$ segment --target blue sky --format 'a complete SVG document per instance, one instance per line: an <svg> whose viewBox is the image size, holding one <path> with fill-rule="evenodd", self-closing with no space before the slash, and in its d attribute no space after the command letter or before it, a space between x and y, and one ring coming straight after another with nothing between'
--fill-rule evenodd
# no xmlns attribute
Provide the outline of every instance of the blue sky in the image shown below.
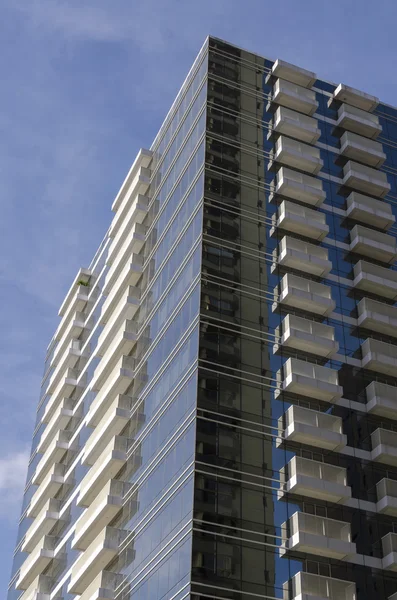
<svg viewBox="0 0 397 600"><path fill-rule="evenodd" d="M0 197L2 216L0 223L0 398L1 402L0 473L0 528L2 535L0 550L0 588L5 590L10 573L13 546L45 350L58 321L57 310L79 266L87 266L110 222L110 205L139 148L151 142L204 39L209 33L271 58L278 57L316 71L320 77L364 89L391 104L397 104L396 45L395 27L397 12L396 0L335 0L331 2L308 0L199 0L146 0L142 3L131 0L1 0L0 37L1 106L0 115Z"/></svg>

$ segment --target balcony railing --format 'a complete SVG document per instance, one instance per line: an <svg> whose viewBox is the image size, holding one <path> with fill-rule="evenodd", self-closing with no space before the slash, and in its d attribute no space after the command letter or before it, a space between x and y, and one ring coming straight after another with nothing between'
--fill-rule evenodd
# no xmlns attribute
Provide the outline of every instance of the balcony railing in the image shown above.
<svg viewBox="0 0 397 600"><path fill-rule="evenodd" d="M273 118L273 130L269 132L270 136L274 133L287 135L301 141L306 142L311 144L315 144L321 135L317 120L312 117L307 116L284 107L279 107L276 111Z"/></svg>
<svg viewBox="0 0 397 600"><path fill-rule="evenodd" d="M60 462L65 453L70 449L69 443L71 438L72 432L68 431L59 431L41 458L36 468L32 481L34 485L38 485L43 482L46 475L54 464Z"/></svg>
<svg viewBox="0 0 397 600"><path fill-rule="evenodd" d="M340 102L344 102L357 108L361 110L371 112L375 110L379 103L379 99L376 97L351 87L344 84L339 84L335 90L333 96L334 99Z"/></svg>
<svg viewBox="0 0 397 600"><path fill-rule="evenodd" d="M329 233L329 228L326 222L326 215L302 205L296 204L285 199L278 207L277 215L274 215L274 227L301 235L315 240L320 241Z"/></svg>
<svg viewBox="0 0 397 600"><path fill-rule="evenodd" d="M378 382L379 381L372 381L366 388L366 393L367 403L366 407L368 413L377 415L392 419L397 419L397 387Z"/></svg>
<svg viewBox="0 0 397 600"><path fill-rule="evenodd" d="M376 139L382 130L382 128L379 122L379 118L375 115L346 104L343 104L338 111L337 127L345 129L352 132L372 139Z"/></svg>
<svg viewBox="0 0 397 600"><path fill-rule="evenodd" d="M346 469L341 467L328 464L296 456L291 459L287 466L280 470L280 490L278 496L282 499L287 493L300 495L332 502L339 502L351 498L351 488L347 484Z"/></svg>
<svg viewBox="0 0 397 600"><path fill-rule="evenodd" d="M268 83L272 77L278 77L304 87L307 88L311 88L317 78L316 74L284 61L277 59L273 64L271 72L266 79Z"/></svg>
<svg viewBox="0 0 397 600"><path fill-rule="evenodd" d="M282 347L286 347L295 349L325 357L330 357L338 351L339 345L335 338L335 332L334 327L326 325L294 315L288 314L283 320L281 324L281 328L276 328L276 338L280 338L273 347L273 351L278 351Z"/></svg>
<svg viewBox="0 0 397 600"><path fill-rule="evenodd" d="M286 273L280 281L280 293L278 286L274 290L275 301L272 307L273 311L276 310L279 304L296 308L316 314L325 316L331 313L335 308L336 304L332 297L331 287L323 284L306 279L293 274Z"/></svg>
<svg viewBox="0 0 397 600"><path fill-rule="evenodd" d="M351 540L351 528L350 523L322 517L302 512L295 512L286 522L282 524L282 545L280 549L280 554L283 555L290 551L299 552L341 560L350 555L356 554L356 545Z"/></svg>
<svg viewBox="0 0 397 600"><path fill-rule="evenodd" d="M383 553L382 566L385 570L397 571L397 533L390 532L382 538L382 549Z"/></svg>
<svg viewBox="0 0 397 600"><path fill-rule="evenodd" d="M316 112L318 105L315 92L303 87L282 79L277 79L274 84L270 102L290 109L295 110L310 116Z"/></svg>
<svg viewBox="0 0 397 600"><path fill-rule="evenodd" d="M356 591L356 586L354 582L346 581L310 573L300 572L283 585L283 600L357 600Z"/></svg>
<svg viewBox="0 0 397 600"><path fill-rule="evenodd" d="M388 182L386 173L377 170L349 160L343 169L343 185L378 197L383 197L390 192L391 187Z"/></svg>
<svg viewBox="0 0 397 600"><path fill-rule="evenodd" d="M284 236L279 243L278 248L273 251L273 269L277 265L301 271L315 275L319 277L324 277L332 270L332 263L328 258L328 252L327 248L319 246L288 236Z"/></svg>
<svg viewBox="0 0 397 600"><path fill-rule="evenodd" d="M50 594L53 588L54 580L50 577L42 574L37 577L34 580L29 586L20 598L20 600L50 600Z"/></svg>
<svg viewBox="0 0 397 600"><path fill-rule="evenodd" d="M286 441L296 442L333 451L343 448L347 443L347 437L343 434L342 421L340 417L297 406L291 406L282 417L278 419L279 439L276 444L279 448Z"/></svg>
<svg viewBox="0 0 397 600"><path fill-rule="evenodd" d="M330 368L293 358L289 358L284 365L282 370L277 372L277 380L281 391L297 394L326 402L332 402L340 398L343 393L343 389L338 383L338 372Z"/></svg>
<svg viewBox="0 0 397 600"><path fill-rule="evenodd" d="M21 566L20 573L15 585L16 589L26 590L40 574L42 574L51 561L55 558L55 550L58 538L46 535L41 538L34 549Z"/></svg>
<svg viewBox="0 0 397 600"><path fill-rule="evenodd" d="M382 144L351 132L347 131L341 136L341 154L351 159L365 164L375 168L380 168L386 159L386 155L383 151Z"/></svg>
<svg viewBox="0 0 397 600"><path fill-rule="evenodd" d="M371 434L371 445L372 449L371 453L371 457L373 461L395 466L397 465L397 432L379 428Z"/></svg>
<svg viewBox="0 0 397 600"><path fill-rule="evenodd" d="M386 233L382 233L360 225L355 225L350 232L350 249L351 251L385 263L391 264L395 262L397 255L397 249L396 238Z"/></svg>
<svg viewBox="0 0 397 600"><path fill-rule="evenodd" d="M313 175L317 174L323 166L323 162L320 156L320 150L317 148L293 139L281 136L276 140L275 149L273 160L278 163L307 172Z"/></svg>
<svg viewBox="0 0 397 600"><path fill-rule="evenodd" d="M377 499L377 503L376 507L378 513L382 513L397 517L397 481L388 478L384 478L378 482L376 486Z"/></svg>
<svg viewBox="0 0 397 600"><path fill-rule="evenodd" d="M362 367L374 371L390 375L395 375L397 367L397 345L392 344L369 338L361 345L362 357Z"/></svg>
<svg viewBox="0 0 397 600"><path fill-rule="evenodd" d="M55 497L56 494L65 483L65 472L66 468L65 465L57 463L53 465L49 472L45 477L36 491L33 495L27 510L27 516L30 518L36 518L48 500Z"/></svg>
<svg viewBox="0 0 397 600"><path fill-rule="evenodd" d="M110 600L114 597L114 593L116 589L120 584L122 580L122 576L118 574L103 570L95 578L92 582L80 596L78 600L92 600L92 598L100 600Z"/></svg>
<svg viewBox="0 0 397 600"><path fill-rule="evenodd" d="M358 310L358 326L390 336L397 337L397 307L367 298L362 298L357 306Z"/></svg>
<svg viewBox="0 0 397 600"><path fill-rule="evenodd" d="M360 260L359 262L354 265L354 277L353 286L358 289L363 290L382 297L393 300L397 300L397 272L375 264Z"/></svg>
<svg viewBox="0 0 397 600"><path fill-rule="evenodd" d="M321 179L292 170L282 166L277 173L277 179L276 186L273 193L269 197L269 201L272 201L275 195L279 195L297 200L312 206L319 206L324 202L326 195L323 188Z"/></svg>
<svg viewBox="0 0 397 600"><path fill-rule="evenodd" d="M347 205L346 216L352 219L365 224L376 227L380 229L387 230L394 224L396 219L393 214L391 205L384 201L363 195L357 192L351 192L347 199Z"/></svg>
<svg viewBox="0 0 397 600"><path fill-rule="evenodd" d="M61 430L64 430L73 416L73 408L75 403L75 399L64 398L54 413L44 430L37 447L37 452L44 453L53 440L55 435Z"/></svg>

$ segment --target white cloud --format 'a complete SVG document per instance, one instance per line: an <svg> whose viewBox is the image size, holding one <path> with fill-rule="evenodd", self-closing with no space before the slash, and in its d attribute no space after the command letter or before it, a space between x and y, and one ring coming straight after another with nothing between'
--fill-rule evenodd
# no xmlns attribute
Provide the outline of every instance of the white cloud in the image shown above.
<svg viewBox="0 0 397 600"><path fill-rule="evenodd" d="M20 504L22 499L23 491L25 484L29 454L29 450L25 450L9 454L0 459L0 519L9 521L15 519L20 510Z"/></svg>

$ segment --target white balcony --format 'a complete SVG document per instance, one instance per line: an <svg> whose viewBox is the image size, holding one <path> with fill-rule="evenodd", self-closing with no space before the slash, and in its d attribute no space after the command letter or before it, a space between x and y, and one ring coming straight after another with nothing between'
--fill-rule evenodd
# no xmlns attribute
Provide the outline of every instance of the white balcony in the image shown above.
<svg viewBox="0 0 397 600"><path fill-rule="evenodd" d="M148 168L153 156L153 152L147 149L141 148L136 157L112 205L112 211L114 212L119 211L120 207L127 201L128 201L135 190L134 184L141 168Z"/></svg>
<svg viewBox="0 0 397 600"><path fill-rule="evenodd" d="M105 290L107 285L111 286L113 281L115 280L123 267L132 254L139 254L146 240L147 227L141 224L135 223L129 231L127 236L124 241L120 246L117 252L113 253L112 257L107 259L107 263L110 267L106 277Z"/></svg>
<svg viewBox="0 0 397 600"><path fill-rule="evenodd" d="M41 422L48 423L64 398L70 398L77 385L77 381L79 377L80 373L77 369L73 369L69 368L50 397L46 405Z"/></svg>
<svg viewBox="0 0 397 600"><path fill-rule="evenodd" d="M123 221L118 230L117 234L114 236L107 255L107 263L110 264L114 261L115 257L129 235L134 226L142 223L147 214L148 210L149 200L146 196L138 195L127 212Z"/></svg>
<svg viewBox="0 0 397 600"><path fill-rule="evenodd" d="M326 402L332 402L340 398L343 393L343 388L338 385L338 372L330 368L293 358L289 358L286 362L281 370L277 372L278 389L275 391L277 396L282 392L292 393L312 398Z"/></svg>
<svg viewBox="0 0 397 600"><path fill-rule="evenodd" d="M353 287L395 301L397 298L397 271L378 266L378 265L360 260L354 267L354 276Z"/></svg>
<svg viewBox="0 0 397 600"><path fill-rule="evenodd" d="M73 369L76 365L78 361L81 356L81 342L78 340L72 340L66 349L62 356L60 356L59 361L52 374L49 379L46 391L46 394L51 394L55 391L57 386L61 380L64 375L65 371L69 369Z"/></svg>
<svg viewBox="0 0 397 600"><path fill-rule="evenodd" d="M140 289L130 285L122 294L109 296L104 302L99 320L101 324L107 326L101 334L107 335L112 327L116 327L124 320L129 320L134 317L140 305Z"/></svg>
<svg viewBox="0 0 397 600"><path fill-rule="evenodd" d="M117 296L123 292L129 286L135 286L143 273L143 256L139 255L133 254L127 261L120 271L113 273L111 279L109 279L109 272L105 280L104 291L104 295L110 295Z"/></svg>
<svg viewBox="0 0 397 600"><path fill-rule="evenodd" d="M318 127L318 123L315 118L307 116L284 107L279 107L276 111L273 118L273 127L271 133L284 134L306 143L315 144L321 136L321 132Z"/></svg>
<svg viewBox="0 0 397 600"><path fill-rule="evenodd" d="M69 448L69 443L71 436L71 432L67 431L59 431L54 438L43 455L36 468L32 481L34 485L38 485L43 482L46 475L53 465L59 462Z"/></svg>
<svg viewBox="0 0 397 600"><path fill-rule="evenodd" d="M307 172L313 175L317 174L323 166L323 162L320 156L320 149L293 139L282 136L280 136L275 143L275 151L273 156L273 160L278 163Z"/></svg>
<svg viewBox="0 0 397 600"><path fill-rule="evenodd" d="M296 511L286 522L282 524L282 545L280 549L280 555L285 555L290 551L299 552L341 560L348 556L356 553L356 545L351 540L351 528L350 523L313 515Z"/></svg>
<svg viewBox="0 0 397 600"><path fill-rule="evenodd" d="M386 570L397 571L397 533L390 532L382 538L382 547L383 555L382 564L382 568Z"/></svg>
<svg viewBox="0 0 397 600"><path fill-rule="evenodd" d="M114 478L125 463L127 456L127 438L118 436L115 436L111 441L85 476L80 485L80 492L76 502L80 506L89 506L97 496L110 479Z"/></svg>
<svg viewBox="0 0 397 600"><path fill-rule="evenodd" d="M115 334L107 349L103 349L104 353L93 375L91 382L91 389L100 389L104 383L109 374L112 370L116 361L120 359L124 354L126 356L130 354L136 343L138 338L137 331L137 325L135 321L126 321Z"/></svg>
<svg viewBox="0 0 397 600"><path fill-rule="evenodd" d="M367 298L362 298L357 306L358 310L358 326L374 331L382 333L390 336L397 337L397 307Z"/></svg>
<svg viewBox="0 0 397 600"><path fill-rule="evenodd" d="M95 399L91 407L96 407L104 401L111 399L113 400L118 394L123 394L131 383L134 377L135 359L130 356L122 356L114 366L105 383L99 390Z"/></svg>
<svg viewBox="0 0 397 600"><path fill-rule="evenodd" d="M377 381L372 381L366 388L366 396L367 402L366 406L368 414L373 414L392 419L397 419L397 387L385 384Z"/></svg>
<svg viewBox="0 0 397 600"><path fill-rule="evenodd" d="M303 87L282 79L277 79L274 84L270 102L305 114L311 116L316 112L318 105L315 92Z"/></svg>
<svg viewBox="0 0 397 600"><path fill-rule="evenodd" d="M122 531L111 527L106 527L88 547L82 555L77 559L72 568L70 583L67 590L69 594L82 594L98 575L117 555L120 544L122 542L124 535Z"/></svg>
<svg viewBox="0 0 397 600"><path fill-rule="evenodd" d="M386 233L382 233L372 229L356 224L350 232L350 251L369 257L376 260L390 264L395 262L397 255L397 251L396 238Z"/></svg>
<svg viewBox="0 0 397 600"><path fill-rule="evenodd" d="M33 518L37 517L49 499L54 498L57 493L65 482L65 465L59 464L54 464L32 497L27 510L27 515L29 518Z"/></svg>
<svg viewBox="0 0 397 600"><path fill-rule="evenodd" d="M376 168L380 168L386 160L386 155L383 151L383 148L381 143L375 141L348 131L346 131L341 138L341 148L340 153L344 156L348 158L370 166Z"/></svg>
<svg viewBox="0 0 397 600"><path fill-rule="evenodd" d="M62 304L58 312L59 316L64 316L70 305L74 299L76 292L77 287L79 286L80 282L88 283L91 275L91 272L87 269L81 268L77 274L71 286L68 291Z"/></svg>
<svg viewBox="0 0 397 600"><path fill-rule="evenodd" d="M384 478L378 482L376 486L377 500L376 508L378 513L383 513L395 517L397 516L397 481L388 478Z"/></svg>
<svg viewBox="0 0 397 600"><path fill-rule="evenodd" d="M60 323L54 335L54 339L58 341L62 338L66 330L69 325L72 318L75 313L81 313L85 307L88 300L88 294L90 287L83 285L77 285L74 295L67 309L64 314Z"/></svg>
<svg viewBox="0 0 397 600"><path fill-rule="evenodd" d="M389 375L395 375L397 367L397 345L395 345L369 338L361 345L362 357L362 367L370 370Z"/></svg>
<svg viewBox="0 0 397 600"><path fill-rule="evenodd" d="M382 128L379 122L379 118L375 115L346 104L343 104L338 111L338 117L336 125L341 128L352 132L375 140L381 132Z"/></svg>
<svg viewBox="0 0 397 600"><path fill-rule="evenodd" d="M395 466L397 465L397 432L379 428L371 434L371 445L372 449L371 454L371 459L375 462Z"/></svg>
<svg viewBox="0 0 397 600"><path fill-rule="evenodd" d="M277 59L274 63L271 71L266 78L266 82L270 81L271 77L277 77L307 88L311 88L315 82L317 78L316 74L314 73L287 62Z"/></svg>
<svg viewBox="0 0 397 600"><path fill-rule="evenodd" d="M103 569L95 578L82 594L79 598L79 600L114 600L114 593L122 578L122 576Z"/></svg>
<svg viewBox="0 0 397 600"><path fill-rule="evenodd" d="M120 394L116 398L100 420L86 443L82 459L82 463L92 465L103 451L114 436L119 435L129 421L131 409L131 398ZM87 418L90 427L91 425L91 417L89 411Z"/></svg>
<svg viewBox="0 0 397 600"><path fill-rule="evenodd" d="M62 356L70 345L73 340L77 340L83 331L85 327L85 317L83 313L74 313L72 320L70 321L57 345L56 345L51 361L51 366L56 366L61 360Z"/></svg>
<svg viewBox="0 0 397 600"><path fill-rule="evenodd" d="M278 207L277 217L274 214L274 227L301 235L315 240L320 241L329 233L329 228L326 222L326 216L325 214L301 205L285 200Z"/></svg>
<svg viewBox="0 0 397 600"><path fill-rule="evenodd" d="M274 262L272 266L272 272L276 269L278 265L286 268L290 268L321 277L325 277L332 269L332 262L328 260L328 252L327 248L321 247L290 236L284 236L280 241L277 249L273 250L273 258Z"/></svg>
<svg viewBox="0 0 397 600"><path fill-rule="evenodd" d="M34 549L21 566L20 573L15 585L16 589L26 590L33 582L45 569L54 558L55 556L55 548L57 539L51 536L45 535L40 540Z"/></svg>
<svg viewBox="0 0 397 600"><path fill-rule="evenodd" d="M364 111L373 112L379 103L379 99L376 97L351 87L344 84L339 84L335 90L333 96L334 99L340 102L344 102L359 109Z"/></svg>
<svg viewBox="0 0 397 600"><path fill-rule="evenodd" d="M384 201L375 199L358 193L359 192L352 192L347 199L347 205L346 216L352 219L365 224L376 227L380 229L387 230L395 223L395 218L392 212L391 205Z"/></svg>
<svg viewBox="0 0 397 600"><path fill-rule="evenodd" d="M50 498L35 519L27 531L21 548L22 552L32 552L41 538L49 533L60 519L60 509L61 505L60 501L53 498Z"/></svg>
<svg viewBox="0 0 397 600"><path fill-rule="evenodd" d="M318 499L337 503L351 498L351 488L347 484L346 469L336 466L308 459L295 456L291 460L285 467L280 470L280 485L279 498L283 498L286 493L301 495L306 497Z"/></svg>
<svg viewBox="0 0 397 600"><path fill-rule="evenodd" d="M356 587L354 582L346 581L310 573L300 572L283 584L283 600L356 600Z"/></svg>
<svg viewBox="0 0 397 600"><path fill-rule="evenodd" d="M275 299L272 308L274 312L279 304L304 310L316 314L325 316L331 313L335 308L336 304L332 297L330 287L320 283L299 277L293 274L287 273L282 278L280 282L280 294L277 286L274 291Z"/></svg>
<svg viewBox="0 0 397 600"><path fill-rule="evenodd" d="M121 509L123 505L124 490L126 485L123 481L110 480L109 481L90 505L79 518L76 523L75 534L72 543L72 548L76 549L85 550L101 532L113 519Z"/></svg>
<svg viewBox="0 0 397 600"><path fill-rule="evenodd" d="M281 167L277 173L277 181L273 195L269 196L269 201L272 201L274 195L279 195L294 199L306 204L313 206L319 206L324 202L326 195L323 189L321 180L311 176L283 167Z"/></svg>
<svg viewBox="0 0 397 600"><path fill-rule="evenodd" d="M279 440L276 444L277 447L281 447L285 441L301 443L307 445L334 451L341 449L347 444L347 438L342 429L342 420L340 417L293 405L285 413L278 421Z"/></svg>
<svg viewBox="0 0 397 600"><path fill-rule="evenodd" d="M276 328L276 339L280 339L273 347L274 352L286 347L295 349L329 358L337 352L339 348L339 344L335 340L335 332L333 327L294 315L288 314L283 320L281 324L281 328Z"/></svg>
<svg viewBox="0 0 397 600"><path fill-rule="evenodd" d="M33 581L25 591L22 596L20 596L19 600L50 600L50 594L52 589L53 581L49 576L39 574Z"/></svg>
<svg viewBox="0 0 397 600"><path fill-rule="evenodd" d="M377 170L349 160L343 168L343 185L378 197L383 197L390 192L391 187L388 182L386 173Z"/></svg>
<svg viewBox="0 0 397 600"><path fill-rule="evenodd" d="M44 430L37 447L37 453L44 453L47 449L58 431L65 429L68 423L73 416L73 409L75 402L74 400L68 398L64 398L54 413Z"/></svg>
<svg viewBox="0 0 397 600"><path fill-rule="evenodd" d="M116 214L111 223L109 230L109 237L115 238L122 227L127 220L131 210L139 202L138 198L146 197L150 185L151 171L147 168L143 167L138 170L131 186L131 191L127 194L122 202L121 202ZM142 206L138 212L142 212L147 213L147 206ZM143 214L142 221L144 216Z"/></svg>

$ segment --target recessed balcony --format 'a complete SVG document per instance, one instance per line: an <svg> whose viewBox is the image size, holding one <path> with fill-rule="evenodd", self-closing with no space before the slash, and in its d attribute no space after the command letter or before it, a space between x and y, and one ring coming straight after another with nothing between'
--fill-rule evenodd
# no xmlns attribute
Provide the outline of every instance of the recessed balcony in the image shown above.
<svg viewBox="0 0 397 600"><path fill-rule="evenodd" d="M94 464L107 445L115 435L119 435L129 421L132 403L130 396L118 395L97 425L85 445L82 459L82 463L91 465ZM87 418L90 426L92 422L89 411Z"/></svg>
<svg viewBox="0 0 397 600"><path fill-rule="evenodd" d="M64 316L73 300L75 296L77 287L78 287L80 282L83 282L84 284L88 284L91 275L91 271L87 269L81 268L78 272L71 286L68 291L62 304L58 312L59 316Z"/></svg>
<svg viewBox="0 0 397 600"><path fill-rule="evenodd" d="M325 316L330 314L335 308L336 304L332 297L331 288L326 285L299 277L293 274L287 273L280 279L280 292L277 286L274 291L275 301L271 309L275 311L279 304L300 309L316 314Z"/></svg>
<svg viewBox="0 0 397 600"><path fill-rule="evenodd" d="M379 104L379 99L376 97L351 87L344 84L339 84L335 90L333 96L334 100L348 104L364 111L373 112Z"/></svg>
<svg viewBox="0 0 397 600"><path fill-rule="evenodd" d="M114 480L110 480L105 486L87 509L83 513L76 522L75 534L72 543L72 548L76 549L85 550L120 511L123 505L124 494L126 489L127 484L121 481Z"/></svg>
<svg viewBox="0 0 397 600"><path fill-rule="evenodd" d="M273 196L278 195L297 200L312 206L319 206L324 202L326 195L323 189L321 180L311 176L283 167L277 171L277 180L273 194L269 197L269 201L273 201Z"/></svg>
<svg viewBox="0 0 397 600"><path fill-rule="evenodd" d="M326 222L326 216L325 214L301 205L285 200L278 207L277 215L274 216L274 229L280 229L295 233L315 240L320 241L329 233L329 228Z"/></svg>
<svg viewBox="0 0 397 600"><path fill-rule="evenodd" d="M351 498L351 488L347 484L346 469L341 467L295 456L291 460L286 466L280 470L280 485L279 498L283 498L286 493L299 495L331 502L337 503Z"/></svg>
<svg viewBox="0 0 397 600"><path fill-rule="evenodd" d="M44 453L47 449L57 432L65 429L68 423L73 416L73 409L75 401L69 398L63 398L60 404L54 413L44 430L37 447L37 453Z"/></svg>
<svg viewBox="0 0 397 600"><path fill-rule="evenodd" d="M307 88L311 88L317 79L316 74L284 61L277 59L274 63L271 71L265 80L268 83L272 77L278 77L304 87Z"/></svg>
<svg viewBox="0 0 397 600"><path fill-rule="evenodd" d="M287 137L280 136L275 143L275 150L273 160L278 163L307 172L313 175L317 174L323 166L323 162L320 156L320 150L315 147Z"/></svg>
<svg viewBox="0 0 397 600"><path fill-rule="evenodd" d="M359 262L354 265L354 276L353 287L361 290L366 291L378 296L393 300L397 300L397 271L393 270L360 260Z"/></svg>
<svg viewBox="0 0 397 600"><path fill-rule="evenodd" d="M132 254L124 265L120 265L121 269L116 269L111 273L111 277L109 277L109 272L105 280L103 293L108 296L111 291L114 296L121 294L129 286L135 286L143 273L143 256L135 254Z"/></svg>
<svg viewBox="0 0 397 600"><path fill-rule="evenodd" d="M273 133L284 134L306 143L315 144L321 136L321 132L318 127L318 123L315 118L307 116L284 107L278 107L273 117L273 125L272 129L269 133L270 136Z"/></svg>
<svg viewBox="0 0 397 600"><path fill-rule="evenodd" d="M69 398L77 385L77 382L81 372L76 369L69 368L49 399L43 414L42 421L44 423L48 423L61 402L65 398Z"/></svg>
<svg viewBox="0 0 397 600"><path fill-rule="evenodd" d="M342 136L340 141L341 147L340 154L348 158L360 162L375 168L380 168L386 160L386 155L383 151L383 148L381 143L375 141L348 131L346 131Z"/></svg>
<svg viewBox="0 0 397 600"><path fill-rule="evenodd" d="M391 187L388 182L386 173L349 160L343 168L343 185L377 197L383 197L390 192Z"/></svg>
<svg viewBox="0 0 397 600"><path fill-rule="evenodd" d="M362 357L362 367L374 371L388 375L395 375L397 367L397 345L395 345L370 338L369 338L361 345Z"/></svg>
<svg viewBox="0 0 397 600"><path fill-rule="evenodd" d="M60 511L61 505L60 501L53 498L50 498L46 503L43 509L39 513L27 531L21 549L22 552L32 552L41 538L49 533L60 519Z"/></svg>
<svg viewBox="0 0 397 600"><path fill-rule="evenodd" d="M27 518L33 518L37 517L49 499L54 498L57 493L65 482L65 472L66 468L65 465L59 464L54 464L32 497L27 510Z"/></svg>
<svg viewBox="0 0 397 600"><path fill-rule="evenodd" d="M69 443L71 436L71 431L59 431L43 455L36 468L32 481L34 485L38 485L43 482L46 475L53 465L61 460L64 455L69 449Z"/></svg>
<svg viewBox="0 0 397 600"><path fill-rule="evenodd" d="M348 556L356 553L356 545L351 540L351 528L350 523L342 521L331 519L297 511L285 522L281 525L282 533L282 546L279 548L281 557L291 551L320 556L341 560Z"/></svg>
<svg viewBox="0 0 397 600"><path fill-rule="evenodd" d="M384 230L388 230L395 222L395 218L392 212L391 205L384 201L375 199L358 193L359 192L352 192L347 199L347 205L346 216L356 221Z"/></svg>
<svg viewBox="0 0 397 600"><path fill-rule="evenodd" d="M338 118L335 126L372 139L376 139L381 132L382 128L379 122L379 118L375 115L346 104L343 104L338 111Z"/></svg>
<svg viewBox="0 0 397 600"><path fill-rule="evenodd" d="M300 572L283 584L283 600L356 600L356 586L354 582L347 581L305 572Z"/></svg>
<svg viewBox="0 0 397 600"><path fill-rule="evenodd" d="M371 445L372 449L371 454L371 459L375 462L396 466L397 464L397 432L379 428L371 434Z"/></svg>
<svg viewBox="0 0 397 600"><path fill-rule="evenodd" d="M114 236L107 255L107 263L111 264L131 231L135 225L141 225L148 212L149 199L146 196L138 195L130 208L126 214L124 219L118 230L117 234ZM147 233L145 231L141 233Z"/></svg>
<svg viewBox="0 0 397 600"><path fill-rule="evenodd" d="M397 571L397 533L390 532L385 536L381 539L382 545L383 556L382 563L382 568L386 570Z"/></svg>
<svg viewBox="0 0 397 600"><path fill-rule="evenodd" d="M127 450L128 442L127 438L119 436L115 436L111 441L85 476L80 487L80 492L76 502L80 506L89 506L97 496L110 479L114 478L125 463L127 456Z"/></svg>
<svg viewBox="0 0 397 600"><path fill-rule="evenodd" d="M316 99L316 94L311 90L282 79L277 79L274 84L270 102L305 114L310 116L314 114L318 107L318 103Z"/></svg>
<svg viewBox="0 0 397 600"><path fill-rule="evenodd" d="M116 589L121 582L122 576L118 574L103 570L95 578L92 582L80 596L78 600L112 600L114 597L114 593Z"/></svg>
<svg viewBox="0 0 397 600"><path fill-rule="evenodd" d="M366 256L378 261L390 264L395 262L397 255L397 251L396 238L386 233L382 233L360 225L355 225L350 232L350 251Z"/></svg>
<svg viewBox="0 0 397 600"><path fill-rule="evenodd" d="M56 537L45 535L40 540L34 549L21 566L20 573L15 585L16 589L26 590L30 586L37 576L41 574L55 557L55 550L57 539Z"/></svg>
<svg viewBox="0 0 397 600"><path fill-rule="evenodd" d="M51 593L54 581L51 577L45 575L39 574L29 586L20 598L20 600L50 600L50 593Z"/></svg>
<svg viewBox="0 0 397 600"><path fill-rule="evenodd" d="M291 348L329 358L337 352L339 348L339 344L335 340L335 332L334 327L326 325L294 315L288 314L283 320L280 328L276 328L276 337L279 341L273 346L273 351L276 352L283 348Z"/></svg>
<svg viewBox="0 0 397 600"><path fill-rule="evenodd" d="M358 326L367 329L381 333L390 336L397 337L397 307L379 302L369 298L362 298L357 306L358 310Z"/></svg>
<svg viewBox="0 0 397 600"><path fill-rule="evenodd" d="M307 445L334 451L341 449L347 444L347 437L343 434L342 421L340 417L293 405L285 413L278 421L279 439L276 443L277 448L283 446L285 441L301 443Z"/></svg>
<svg viewBox="0 0 397 600"><path fill-rule="evenodd" d="M122 203L130 198L131 194L131 190L135 190L133 184L139 174L141 168L148 168L153 156L153 152L148 149L141 148L138 153L112 205L112 211L115 212L119 210Z"/></svg>
<svg viewBox="0 0 397 600"><path fill-rule="evenodd" d="M330 368L293 358L289 358L286 362L281 370L277 372L278 388L275 393L276 397L282 392L286 392L308 397L327 402L332 402L340 398L343 393L343 388L338 385L338 372Z"/></svg>
<svg viewBox="0 0 397 600"><path fill-rule="evenodd" d="M118 529L110 527L106 527L88 547L82 555L77 559L72 568L70 583L67 589L69 594L82 594L98 575L117 555L120 544L125 536L124 532Z"/></svg>
<svg viewBox="0 0 397 600"><path fill-rule="evenodd" d="M387 478L383 478L378 482L376 486L377 500L376 508L378 513L383 513L395 517L397 516L397 481Z"/></svg>
<svg viewBox="0 0 397 600"><path fill-rule="evenodd" d="M284 236L280 241L277 249L273 250L273 259L272 272L278 267L290 268L314 275L320 277L324 277L332 270L332 262L328 260L328 252L327 248L321 247L290 236Z"/></svg>
<svg viewBox="0 0 397 600"><path fill-rule="evenodd" d="M372 381L366 388L366 396L367 402L366 406L368 414L373 414L392 419L397 419L397 387L385 384L377 381Z"/></svg>

